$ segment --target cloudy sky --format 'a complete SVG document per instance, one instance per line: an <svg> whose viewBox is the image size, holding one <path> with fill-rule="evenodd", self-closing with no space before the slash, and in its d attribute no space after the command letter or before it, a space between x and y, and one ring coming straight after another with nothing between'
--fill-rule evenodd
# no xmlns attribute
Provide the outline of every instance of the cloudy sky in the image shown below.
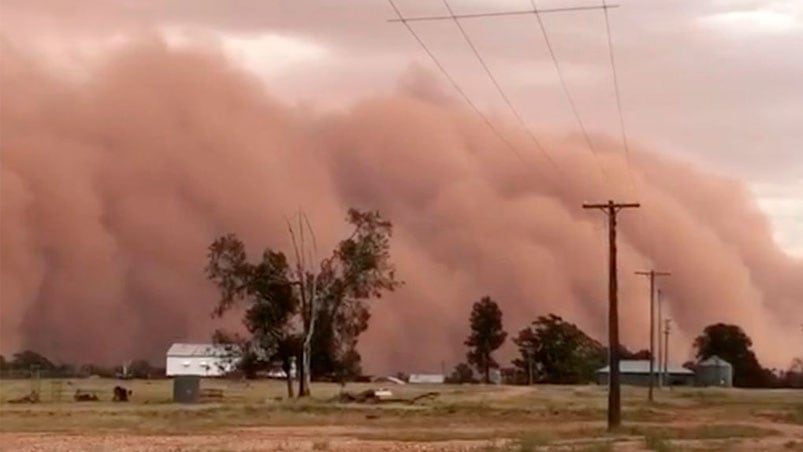
<svg viewBox="0 0 803 452"><path fill-rule="evenodd" d="M631 140L698 162L750 184L762 208L771 215L779 243L791 253L803 254L803 124L801 104L803 97L803 2L796 0L620 0L610 14L627 131ZM156 29L175 45L203 35L264 80L275 93L322 108L340 108L351 99L393 89L411 64L431 73L437 82L449 86L402 24L385 22L395 14L385 0L312 1L170 0L147 2L125 0L84 2L86 7L76 8L74 2L5 0L6 26L20 30L10 38L32 40L56 67L79 76L82 63L125 41L128 33L140 29ZM534 130L578 127L562 91L534 15L464 20L465 28L510 98ZM545 14L543 20L582 120L590 131L618 136L618 126L602 11ZM480 107L501 114L510 114L452 21L415 23L414 27L446 68ZM529 0L453 0L450 4L456 13L528 9ZM441 1L397 0L398 8L408 17L447 12ZM541 8L599 5L597 0L540 0ZM69 39L59 32L69 27ZM37 30L36 37L24 30Z"/></svg>

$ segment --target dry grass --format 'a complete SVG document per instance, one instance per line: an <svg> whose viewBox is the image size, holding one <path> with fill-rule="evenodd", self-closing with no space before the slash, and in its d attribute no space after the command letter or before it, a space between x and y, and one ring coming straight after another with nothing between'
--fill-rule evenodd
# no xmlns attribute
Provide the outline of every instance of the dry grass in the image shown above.
<svg viewBox="0 0 803 452"><path fill-rule="evenodd" d="M777 438L794 445L803 444L803 429L800 424L803 395L800 391L766 391L678 389L658 392L658 403L647 405L643 388L624 388L623 397L625 427L614 434L607 433L603 425L607 394L604 388L593 386L571 387L546 386L530 387L466 386L391 386L398 397L410 397L429 391L441 392L435 400L415 405L398 404L366 405L334 403L340 387L332 384L314 384L314 397L307 400L285 400L283 382L206 380L202 387L223 389L224 399L195 405L179 405L171 403L172 381L127 381L121 383L134 391L131 403L109 402L116 380L90 379L55 382L40 381L41 404L12 405L5 402L31 390L29 381L0 381L0 433L20 442L42 431L52 435L84 435L89 442L103 434L117 437L168 438L159 441L185 441L213 433L218 437L242 438L242 428L254 428L254 444L265 443L264 435L295 438L297 448L309 450L374 450L358 448L355 444L414 444L447 451L456 440L464 451L467 446L492 450L616 450L620 441L636 442L656 450L676 450L678 444L703 444L723 451L722 440L755 441ZM97 391L102 401L81 403L71 401L75 389ZM350 384L346 390L359 391L376 385ZM177 445L172 450L209 450L211 443L208 449ZM765 413L781 413L772 425ZM244 443L238 442L237 450L250 450ZM228 451L229 444L222 442L218 449ZM21 442L16 449L27 450Z"/></svg>

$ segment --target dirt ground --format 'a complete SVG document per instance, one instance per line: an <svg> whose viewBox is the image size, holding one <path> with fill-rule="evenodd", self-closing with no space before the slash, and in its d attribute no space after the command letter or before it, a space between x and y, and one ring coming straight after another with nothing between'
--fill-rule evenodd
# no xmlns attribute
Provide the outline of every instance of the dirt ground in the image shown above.
<svg viewBox="0 0 803 452"><path fill-rule="evenodd" d="M34 383L23 381L0 381L0 451L208 451L227 452L329 450L340 451L517 451L554 450L579 451L691 450L748 451L772 450L803 451L803 391L785 391L721 389L678 389L658 391L655 403L647 403L644 388L625 388L623 428L611 434L604 429L606 389L594 386L545 386L523 387L487 386L389 386L398 398L405 399L434 390L439 395L418 403L360 404L335 402L338 385L314 384L314 399L301 401L281 399L282 385L275 382L244 383L219 380L204 381L204 387L223 389L223 399L192 405L180 405L170 402L170 381L129 381L122 383L134 391L131 403L109 402L114 380L78 380L36 383L43 399L37 404L10 404L6 402L28 392ZM69 399L75 389L98 392L101 402L76 403ZM344 389L358 391L377 385L354 385Z"/></svg>

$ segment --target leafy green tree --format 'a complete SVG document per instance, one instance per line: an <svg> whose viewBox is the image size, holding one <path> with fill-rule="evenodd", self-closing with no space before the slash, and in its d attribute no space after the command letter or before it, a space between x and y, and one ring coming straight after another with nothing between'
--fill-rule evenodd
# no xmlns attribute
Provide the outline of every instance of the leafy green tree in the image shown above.
<svg viewBox="0 0 803 452"><path fill-rule="evenodd" d="M21 352L15 353L9 367L16 370L26 370L37 369L40 371L52 371L56 366L48 359L42 355L33 351L27 350Z"/></svg>
<svg viewBox="0 0 803 452"><path fill-rule="evenodd" d="M514 342L519 348L520 357L512 363L533 381L557 384L576 384L592 381L596 370L604 365L607 354L605 348L597 341L591 338L575 325L554 314L541 316L528 327L520 331Z"/></svg>
<svg viewBox="0 0 803 452"><path fill-rule="evenodd" d="M313 372L320 376L328 376L338 378L352 378L359 375L361 358L357 351L358 337L369 327L370 313L365 301L382 297L384 293L394 291L401 283L396 277L390 254L390 239L392 235L392 224L375 211L362 211L351 209L348 213L347 221L353 228L351 235L339 243L331 257L323 262L318 283L320 298L318 309L318 322L312 339L313 347Z"/></svg>
<svg viewBox="0 0 803 452"><path fill-rule="evenodd" d="M764 387L769 385L770 379L767 370L763 369L752 349L752 341L746 333L739 326L721 323L717 323L708 326L703 330L702 334L695 339L694 345L697 360L704 360L715 355L729 362L733 367L733 385L739 387Z"/></svg>
<svg viewBox="0 0 803 452"><path fill-rule="evenodd" d="M299 229L290 228L296 262L292 267L283 252L266 249L258 263L249 262L242 242L234 235L223 236L210 245L207 275L218 287L221 295L215 314L222 315L240 301L248 305L243 321L251 337L244 342L266 355L281 357L284 367L289 369L289 358L296 356L301 364L299 375L299 396L309 395L308 382L314 372L340 374L359 371L359 355L356 350L358 336L367 329L370 315L365 302L394 290L401 284L396 278L389 251L392 225L376 212L364 212L352 209L348 213L348 221L353 227L352 233L338 244L329 257L319 262L315 261L315 239L306 217L299 217Z"/></svg>
<svg viewBox="0 0 803 452"><path fill-rule="evenodd" d="M447 382L450 383L464 384L467 383L476 383L477 380L474 377L474 373L472 367L465 363L459 363L454 369L450 376L447 378Z"/></svg>
<svg viewBox="0 0 803 452"><path fill-rule="evenodd" d="M248 262L244 244L233 233L217 239L210 245L206 270L208 278L218 286L220 297L213 314L220 317L237 304L244 302L247 306L243 318L243 323L250 336L247 340L221 331L216 332L213 338L216 343L227 344L232 357L245 358L240 363L241 369L249 376L255 375L258 362L250 351L255 350L272 359L278 359L288 368L296 350L288 350L285 344L298 342L299 334L293 321L299 310L299 300L292 287L289 264L283 253L267 250L263 252L259 261L255 263ZM288 396L293 397L291 376L288 372Z"/></svg>
<svg viewBox="0 0 803 452"><path fill-rule="evenodd" d="M133 378L140 379L148 379L157 373L155 368L145 359L138 359L132 361L128 366L128 371L129 375Z"/></svg>
<svg viewBox="0 0 803 452"><path fill-rule="evenodd" d="M473 365L483 377L484 383L490 383L490 369L499 365L491 354L502 346L506 339L507 335L503 328L502 317L502 312L495 301L487 296L474 303L470 316L470 326L471 332L464 344L470 348L467 357L469 364Z"/></svg>
<svg viewBox="0 0 803 452"><path fill-rule="evenodd" d="M789 369L783 372L778 382L778 386L786 388L803 388L803 358L795 358L792 363Z"/></svg>

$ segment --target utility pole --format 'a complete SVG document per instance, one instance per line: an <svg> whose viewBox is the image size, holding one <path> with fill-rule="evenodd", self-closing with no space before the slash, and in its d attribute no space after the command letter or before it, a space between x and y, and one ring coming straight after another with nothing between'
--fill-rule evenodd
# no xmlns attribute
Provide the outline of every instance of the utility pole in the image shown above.
<svg viewBox="0 0 803 452"><path fill-rule="evenodd" d="M613 430L621 426L621 396L620 369L619 365L620 359L618 323L618 296L616 230L618 211L624 208L640 208L640 203L616 203L611 199L607 203L593 204L582 204L584 209L600 209L607 215L609 223L609 357L609 383L608 406L608 431Z"/></svg>
<svg viewBox="0 0 803 452"><path fill-rule="evenodd" d="M662 338L663 336L660 329L663 324L662 309L662 291L658 288L656 292L657 316L658 333L657 335L658 343L657 352L658 374L658 387L660 390L663 386L664 373L662 372L663 366L663 343Z"/></svg>
<svg viewBox="0 0 803 452"><path fill-rule="evenodd" d="M653 403L654 400L654 392L655 374L654 370L655 358L655 280L656 276L669 276L670 272L663 272L652 270L647 271L638 271L634 272L636 275L649 276L650 286L650 351L649 374L649 381L648 400Z"/></svg>
<svg viewBox="0 0 803 452"><path fill-rule="evenodd" d="M664 352L663 371L664 377L668 383L668 367L669 345L669 341L670 327L671 319L665 319L664 340L664 348L665 346Z"/></svg>

